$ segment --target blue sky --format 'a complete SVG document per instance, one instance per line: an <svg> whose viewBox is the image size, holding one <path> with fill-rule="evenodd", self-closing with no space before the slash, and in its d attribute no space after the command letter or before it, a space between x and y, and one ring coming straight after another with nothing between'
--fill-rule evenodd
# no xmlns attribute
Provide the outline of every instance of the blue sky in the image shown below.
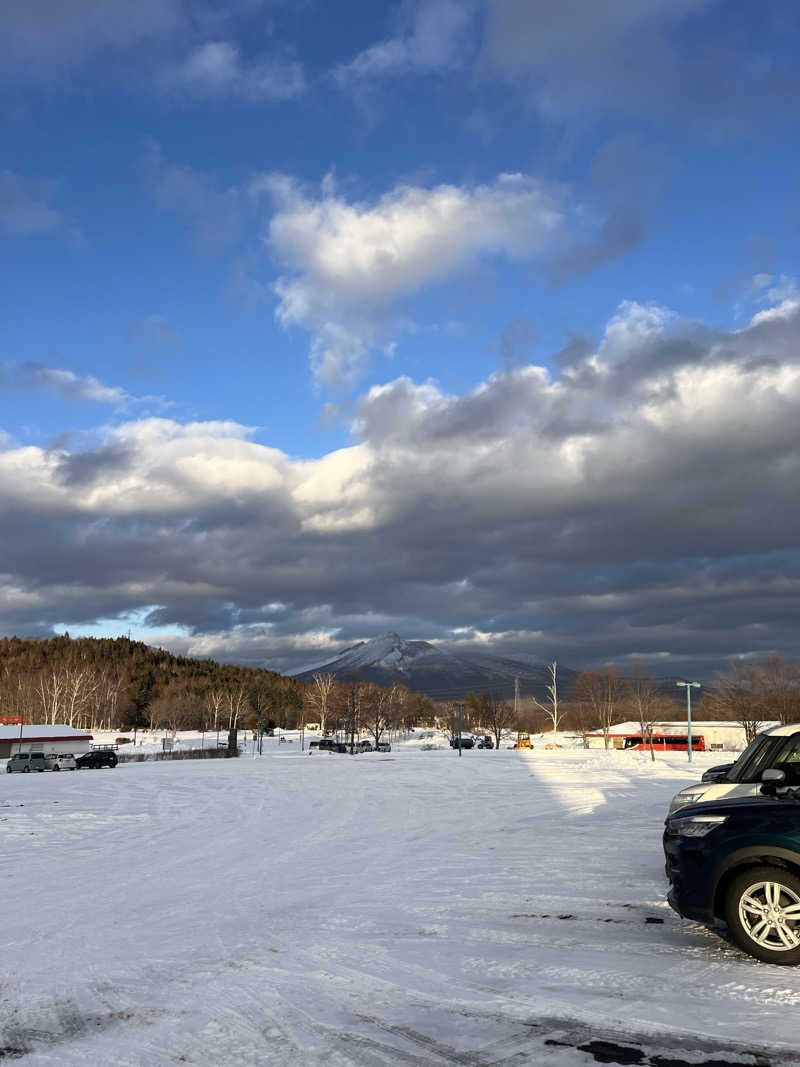
<svg viewBox="0 0 800 1067"><path fill-rule="evenodd" d="M650 476L686 485L685 468L663 471L645 428L684 425L674 410L652 415L652 403L703 370L703 424L715 428L688 465L720 484L738 477L765 486L765 469L749 461L722 471L726 434L715 413L729 383L755 361L778 376L747 386L766 399L750 413L769 436L777 417L766 400L781 393L780 413L793 409L793 340L761 339L765 330L793 330L800 217L797 132L799 12L782 0L609 0L409 0L405 3L141 0L140 4L11 0L0 13L0 273L3 279L0 415L8 517L5 632L138 632L184 649L291 668L385 629L601 664L637 656L710 670L731 657L796 651L783 613L771 605L755 640L753 590L732 620L729 596L706 627L691 609L667 630L634 616L622 590L639 583L666 612L664 582L725 584L718 572L757 555L775 584L795 579L783 532L764 543L728 498L709 515L705 540L677 525L671 550L629 536L662 512L658 499L630 491L624 528L604 528L603 503L630 474L611 438L630 431L653 464ZM570 486L514 485L549 455L555 424ZM546 393L503 418L480 399L525 396L534 367L547 377ZM156 463L172 449L202 465L178 485ZM212 550L215 580L169 559L179 540L199 559ZM449 439L444 426L462 409L473 419L470 439ZM37 516L62 541L20 545ZM608 596L601 635L589 623L596 586ZM445 507L461 524L458 566L450 553ZM713 494L694 489L674 503L696 513ZM793 471L788 443L762 460ZM531 559L530 532L543 524L550 541ZM342 577L307 588L293 570ZM649 369L622 375L610 394L608 366ZM170 547L157 566L150 551L161 537ZM742 535L723 546L717 523ZM585 529L585 547L568 547L577 528ZM487 463L495 475L477 499ZM601 550L589 531L603 526Z"/></svg>

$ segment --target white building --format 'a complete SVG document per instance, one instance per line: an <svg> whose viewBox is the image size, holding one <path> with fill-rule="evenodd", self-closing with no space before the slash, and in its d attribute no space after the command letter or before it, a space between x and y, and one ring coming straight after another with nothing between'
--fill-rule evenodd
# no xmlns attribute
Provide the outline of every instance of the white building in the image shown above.
<svg viewBox="0 0 800 1067"><path fill-rule="evenodd" d="M693 737L703 736L706 751L722 751L741 752L746 746L747 742L744 727L737 723L725 721L692 721ZM624 748L624 737L641 734L639 722L630 721L612 725L610 732L609 747ZM683 721L666 721L653 723L653 736L687 735L687 722ZM604 748L604 738L602 732L594 732L587 736L587 748ZM773 721L760 724L762 730L777 724Z"/></svg>
<svg viewBox="0 0 800 1067"><path fill-rule="evenodd" d="M57 725L29 725L17 726L13 725L0 727L0 758L7 758L17 752L54 752L79 754L89 750L93 739L92 734L71 727L55 724Z"/></svg>

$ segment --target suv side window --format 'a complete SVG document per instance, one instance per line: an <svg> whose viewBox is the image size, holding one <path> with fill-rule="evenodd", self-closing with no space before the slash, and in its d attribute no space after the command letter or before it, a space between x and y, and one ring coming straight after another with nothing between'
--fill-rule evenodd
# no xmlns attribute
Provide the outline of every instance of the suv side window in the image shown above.
<svg viewBox="0 0 800 1067"><path fill-rule="evenodd" d="M777 762L784 763L800 763L800 735L796 735L789 739L789 743L780 754Z"/></svg>
<svg viewBox="0 0 800 1067"><path fill-rule="evenodd" d="M778 753L785 743L785 739L762 735L748 747L736 763L727 777L729 781L748 783L760 781L762 771L773 766Z"/></svg>

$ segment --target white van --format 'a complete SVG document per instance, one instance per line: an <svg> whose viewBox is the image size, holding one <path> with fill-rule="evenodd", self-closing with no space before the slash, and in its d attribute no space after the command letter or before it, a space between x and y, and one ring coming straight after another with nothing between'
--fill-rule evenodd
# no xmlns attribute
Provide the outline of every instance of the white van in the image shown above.
<svg viewBox="0 0 800 1067"><path fill-rule="evenodd" d="M702 781L684 788L673 797L669 809L670 814L686 805L740 797L759 796L762 772L767 769L774 768L784 771L786 786L800 787L800 723L776 726L757 735L734 763L715 767L706 772Z"/></svg>

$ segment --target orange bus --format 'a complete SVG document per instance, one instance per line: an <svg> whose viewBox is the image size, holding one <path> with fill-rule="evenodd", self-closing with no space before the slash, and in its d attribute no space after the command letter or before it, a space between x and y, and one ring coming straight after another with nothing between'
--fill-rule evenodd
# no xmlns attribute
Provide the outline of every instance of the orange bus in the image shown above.
<svg viewBox="0 0 800 1067"><path fill-rule="evenodd" d="M652 742L652 747L658 751L688 751L688 734L658 734L654 733L651 738L648 734L644 739L641 734L625 735L623 749L628 750L649 750ZM706 751L704 736L700 734L692 734L692 751Z"/></svg>

